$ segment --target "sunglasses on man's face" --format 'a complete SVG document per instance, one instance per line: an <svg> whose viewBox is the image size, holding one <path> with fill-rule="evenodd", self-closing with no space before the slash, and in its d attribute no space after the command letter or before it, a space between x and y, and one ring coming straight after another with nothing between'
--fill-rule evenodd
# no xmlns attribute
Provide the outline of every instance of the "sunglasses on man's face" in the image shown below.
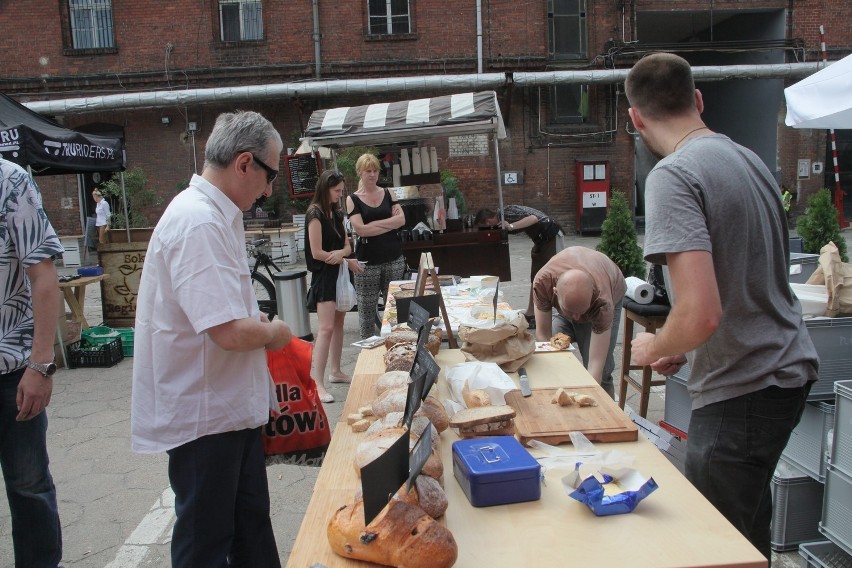
<svg viewBox="0 0 852 568"><path fill-rule="evenodd" d="M265 170L267 178L267 184L271 184L279 175L279 170L274 169L269 166L252 153L252 157L255 162Z"/></svg>

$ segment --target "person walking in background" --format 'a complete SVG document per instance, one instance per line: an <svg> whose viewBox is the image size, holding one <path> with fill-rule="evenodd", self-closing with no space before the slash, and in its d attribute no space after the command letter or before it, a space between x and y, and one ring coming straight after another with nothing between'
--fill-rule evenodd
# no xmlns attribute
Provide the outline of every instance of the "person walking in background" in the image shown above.
<svg viewBox="0 0 852 568"><path fill-rule="evenodd" d="M356 250L358 260L366 263L365 272L355 275L355 285L357 296L361 339L366 339L376 333L378 295L386 297L389 282L403 278L406 266L398 231L405 223L404 211L389 191L377 185L380 168L378 158L371 154L362 154L356 162L356 172L360 179L358 190L346 198L346 208L351 224L359 238Z"/></svg>
<svg viewBox="0 0 852 568"><path fill-rule="evenodd" d="M604 254L589 248L574 246L557 253L536 275L533 284L536 326L536 340L549 341L553 333L566 333L577 343L586 369L610 396L614 398L614 386L612 376L615 366L613 353L616 343L626 285L623 275L617 265Z"/></svg>
<svg viewBox="0 0 852 568"><path fill-rule="evenodd" d="M562 249L561 243L562 231L560 226L546 214L534 208L518 205L509 205L502 208L502 228L512 232L524 231L534 243L530 254L531 260L530 281L532 282L540 269L558 252ZM475 216L475 223L479 226L497 226L499 222L498 212L488 209L480 209ZM525 316L529 324L533 325L535 321L533 290L531 285Z"/></svg>
<svg viewBox="0 0 852 568"><path fill-rule="evenodd" d="M110 206L98 189L91 192L96 205L96 221L95 223L98 234L99 244L106 244L106 234L108 230L108 224L111 213Z"/></svg>
<svg viewBox="0 0 852 568"><path fill-rule="evenodd" d="M306 212L305 254L307 266L312 275L309 296L315 299L319 327L317 337L314 343L311 367L311 376L316 383L321 402L334 403L334 398L326 389L324 383L326 365L330 355L332 368L328 378L330 383L350 383L352 379L341 370L341 360L345 312L336 310L336 296L338 275L342 264L346 262L351 273L357 274L364 271L357 260L345 258L351 255L350 241L344 227L342 209L340 204L344 190L344 176L338 172L327 170L320 175L312 201Z"/></svg>
<svg viewBox="0 0 852 568"><path fill-rule="evenodd" d="M0 327L0 442L0 458L11 516L15 565L21 567L57 567L62 557L62 540L55 486L50 472L46 440L48 421L46 410L51 400L55 369L53 344L60 301L57 272L52 259L64 251L43 210L41 195L31 176L17 164L0 159L0 214L3 218L2 251L0 258L0 279L2 283L2 316Z"/></svg>
<svg viewBox="0 0 852 568"><path fill-rule="evenodd" d="M812 382L817 379L818 357L802 318L801 306L788 285L789 237L781 193L771 173L758 156L721 134L712 132L701 119L705 101L695 86L689 63L676 55L659 53L643 57L630 71L625 83L632 123L649 149L661 159L647 176L645 257L649 262L668 265L671 278L672 309L663 327L655 334L639 333L632 341L633 362L670 376L688 359L692 370L686 384L693 402L684 472L689 480L766 558L770 559L771 480L781 454L801 416Z"/></svg>
<svg viewBox="0 0 852 568"><path fill-rule="evenodd" d="M148 247L137 299L131 413L132 450L143 453L168 452L168 474L175 497L176 520L173 531L171 555L172 567L225 566L280 567L280 561L270 518L270 504L261 430L278 406L264 350L279 350L291 340L290 328L279 318L271 322L259 311L246 260L242 211L248 210L259 197L271 195L283 144L272 124L255 111L220 114L206 143L203 173L192 177L188 188L173 199L155 228Z"/></svg>

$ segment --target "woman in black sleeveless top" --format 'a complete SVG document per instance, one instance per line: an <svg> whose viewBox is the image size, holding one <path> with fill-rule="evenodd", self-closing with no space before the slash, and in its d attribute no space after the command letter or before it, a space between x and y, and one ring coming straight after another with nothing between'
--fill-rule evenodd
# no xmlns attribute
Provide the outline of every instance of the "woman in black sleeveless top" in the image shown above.
<svg viewBox="0 0 852 568"><path fill-rule="evenodd" d="M325 171L319 177L313 199L306 213L305 252L306 264L312 275L310 296L315 297L319 328L313 350L311 366L311 377L315 380L320 398L325 403L334 402L334 398L326 389L324 383L326 365L330 355L332 368L329 377L331 383L348 383L352 378L341 371L341 359L345 312L336 311L336 291L338 275L343 262L348 262L350 272L362 272L359 262L345 258L351 254L351 247L343 223L343 215L340 204L344 188L344 178L339 172Z"/></svg>
<svg viewBox="0 0 852 568"><path fill-rule="evenodd" d="M347 198L347 212L351 223L359 238L357 253L358 260L366 262L365 272L355 275L361 339L376 335L376 308L379 294L386 296L390 281L403 279L405 264L398 230L405 222L404 213L389 191L377 185L380 165L377 157L371 154L364 154L356 161L356 172L360 178L358 190Z"/></svg>

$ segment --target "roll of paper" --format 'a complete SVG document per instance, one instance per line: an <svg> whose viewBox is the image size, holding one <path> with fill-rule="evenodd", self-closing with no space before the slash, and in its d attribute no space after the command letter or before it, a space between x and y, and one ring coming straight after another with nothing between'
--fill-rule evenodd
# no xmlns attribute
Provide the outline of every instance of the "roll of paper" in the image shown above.
<svg viewBox="0 0 852 568"><path fill-rule="evenodd" d="M420 148L412 148L411 153L411 160L412 174L417 175L421 174L421 165Z"/></svg>
<svg viewBox="0 0 852 568"><path fill-rule="evenodd" d="M654 298L654 287L641 279L632 276L627 278L626 279L627 289L626 296L635 302L641 304L648 304L652 302Z"/></svg>
<svg viewBox="0 0 852 568"><path fill-rule="evenodd" d="M422 147L421 150L421 173L425 174L427 173L431 173L431 163L430 158L429 147Z"/></svg>
<svg viewBox="0 0 852 568"><path fill-rule="evenodd" d="M410 175L411 173L409 154L407 149L402 149L400 155L401 175L406 176Z"/></svg>
<svg viewBox="0 0 852 568"><path fill-rule="evenodd" d="M401 187L401 169L399 164L393 164L392 169L393 183L394 187Z"/></svg>

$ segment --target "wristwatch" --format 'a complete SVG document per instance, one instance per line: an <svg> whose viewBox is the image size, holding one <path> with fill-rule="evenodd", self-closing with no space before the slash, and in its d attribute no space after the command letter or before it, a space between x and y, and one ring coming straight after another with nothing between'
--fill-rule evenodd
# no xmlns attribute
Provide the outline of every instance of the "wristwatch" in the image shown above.
<svg viewBox="0 0 852 568"><path fill-rule="evenodd" d="M56 372L57 368L56 364L52 361L48 363L36 363L30 360L26 362L26 366L39 372L46 378L52 376Z"/></svg>

